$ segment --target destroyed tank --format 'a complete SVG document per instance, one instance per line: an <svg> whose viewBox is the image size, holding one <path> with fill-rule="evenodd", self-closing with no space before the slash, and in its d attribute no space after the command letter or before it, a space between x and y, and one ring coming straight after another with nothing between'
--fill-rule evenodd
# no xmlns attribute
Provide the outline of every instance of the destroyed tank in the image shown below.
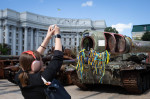
<svg viewBox="0 0 150 99"><path fill-rule="evenodd" d="M104 32L94 31L90 31L86 33L83 33L82 38L80 42L80 50L78 57L78 64L75 71L72 74L72 80L75 85L84 90L91 88L91 86L99 84L106 84L120 86L126 89L128 92L133 93L142 93L149 89L150 87L150 64L146 63L145 61L148 57L145 53L150 51L150 42L146 41L135 41L128 37L120 34Z"/></svg>
<svg viewBox="0 0 150 99"><path fill-rule="evenodd" d="M19 56L4 55L0 55L0 78L2 79L3 78L8 79L8 81L15 83L14 81L14 77L17 72L18 72L19 68L19 59L18 61L19 57Z"/></svg>
<svg viewBox="0 0 150 99"><path fill-rule="evenodd" d="M16 74L19 70L20 69L19 64L19 56L5 55L0 55L0 79L6 79L11 82L14 83L15 83L14 79ZM71 71L66 71L66 68L70 66L70 65L75 63L75 61L71 55L71 52L68 51L69 49L68 50L67 48L68 53L64 52L64 57L63 55L64 59L63 64L61 69L59 73L58 71L56 78L57 76L57 79L59 79L61 83L65 85L69 85L72 84L71 78L70 74L71 76ZM42 58L44 65L44 66L41 71L43 71L46 67L53 57L53 53L51 53L51 54L43 56Z"/></svg>

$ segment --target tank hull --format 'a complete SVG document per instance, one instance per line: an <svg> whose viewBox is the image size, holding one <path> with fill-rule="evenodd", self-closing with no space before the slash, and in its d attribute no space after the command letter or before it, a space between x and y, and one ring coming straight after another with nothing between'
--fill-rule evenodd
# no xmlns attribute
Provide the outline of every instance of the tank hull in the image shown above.
<svg viewBox="0 0 150 99"><path fill-rule="evenodd" d="M149 81L150 73L150 64L149 64L142 62L142 61L147 59L148 57L140 53L143 52L150 52L150 42L137 41L133 41L128 37L124 36L120 34L111 33L103 32L105 33L99 32L93 32L91 31L88 36L83 36L80 45L81 43L80 48L85 50L81 50L79 54L77 69L76 74L78 79L78 83L74 81L74 85L75 84L82 89L88 89L89 86L94 85L101 84L105 84L121 86L131 93L142 93L149 89L150 87L150 79ZM104 65L106 66L102 69L102 63L103 61L107 61L103 60L99 53L104 52L102 51L108 50L111 54L109 63ZM90 53L90 49L94 49L94 53L92 53L93 57L87 53ZM102 60L97 62L96 64L97 60L98 60ZM99 64L101 61L101 67ZM82 57L86 57L85 56L87 57L83 59ZM82 51L83 52L85 53L83 55ZM97 56L95 55L96 52ZM93 45L88 45L91 44ZM136 53L138 54L133 54Z"/></svg>

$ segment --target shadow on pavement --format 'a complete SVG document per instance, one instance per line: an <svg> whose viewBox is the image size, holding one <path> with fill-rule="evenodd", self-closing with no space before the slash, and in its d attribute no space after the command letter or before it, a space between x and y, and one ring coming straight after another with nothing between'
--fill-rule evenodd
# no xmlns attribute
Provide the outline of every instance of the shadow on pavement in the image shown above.
<svg viewBox="0 0 150 99"><path fill-rule="evenodd" d="M17 90L5 91L4 90L0 92L0 95L11 93L21 92L20 91L20 89Z"/></svg>
<svg viewBox="0 0 150 99"><path fill-rule="evenodd" d="M91 85L87 91L91 91L100 92L96 94L105 93L113 93L125 95L133 95L137 96L149 93L150 91L150 90L148 90L145 92L141 94L135 94L131 93L133 94L127 92L124 88L120 86L106 85L93 85L92 87ZM78 90L82 90L79 88L75 89ZM84 98L83 97L83 99L84 99Z"/></svg>

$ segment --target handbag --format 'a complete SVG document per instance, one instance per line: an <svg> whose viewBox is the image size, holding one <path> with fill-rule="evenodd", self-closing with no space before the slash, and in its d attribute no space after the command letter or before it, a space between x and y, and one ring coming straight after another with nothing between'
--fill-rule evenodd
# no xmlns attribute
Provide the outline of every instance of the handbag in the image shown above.
<svg viewBox="0 0 150 99"><path fill-rule="evenodd" d="M53 78L52 82L48 82L42 77L41 77L43 81L47 86L44 90L45 93L47 97L47 99L71 99L71 97L65 89L58 80L54 79Z"/></svg>

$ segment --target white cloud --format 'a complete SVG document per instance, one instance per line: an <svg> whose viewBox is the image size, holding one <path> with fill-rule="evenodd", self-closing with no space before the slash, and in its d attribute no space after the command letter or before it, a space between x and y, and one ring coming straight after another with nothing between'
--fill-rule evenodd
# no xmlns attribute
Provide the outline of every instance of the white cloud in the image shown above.
<svg viewBox="0 0 150 99"><path fill-rule="evenodd" d="M84 7L89 6L93 6L93 1L88 1L84 3L83 2L81 6Z"/></svg>
<svg viewBox="0 0 150 99"><path fill-rule="evenodd" d="M126 24L119 23L115 25L112 25L113 28L117 28L115 29L119 32L122 32L126 29L131 29L132 27L132 23Z"/></svg>
<svg viewBox="0 0 150 99"><path fill-rule="evenodd" d="M132 23L126 24L119 23L115 25L112 25L112 28L116 28L116 29L119 33L124 35L129 36L131 37L132 25Z"/></svg>

